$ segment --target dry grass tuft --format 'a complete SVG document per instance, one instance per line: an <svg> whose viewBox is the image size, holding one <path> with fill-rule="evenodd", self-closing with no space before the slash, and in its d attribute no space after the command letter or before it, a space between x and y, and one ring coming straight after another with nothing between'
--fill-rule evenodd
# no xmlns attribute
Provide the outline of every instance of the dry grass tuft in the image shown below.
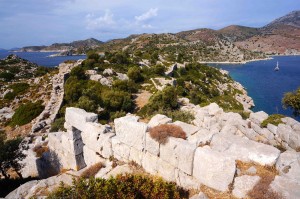
<svg viewBox="0 0 300 199"><path fill-rule="evenodd" d="M237 199L237 198L233 196L230 192L221 192L214 189L208 187L204 185L201 185L200 189L208 198L223 199Z"/></svg>
<svg viewBox="0 0 300 199"><path fill-rule="evenodd" d="M84 171L81 175L81 177L86 178L94 177L99 171L100 169L104 167L104 165L100 162L98 163L97 163L91 166Z"/></svg>
<svg viewBox="0 0 300 199"><path fill-rule="evenodd" d="M278 193L277 193L270 189L270 186L269 186L274 179L274 177L270 176L262 176L261 180L257 183L254 187L247 195L252 199L284 199L282 195Z"/></svg>
<svg viewBox="0 0 300 199"><path fill-rule="evenodd" d="M240 169L241 173L240 175L252 175L246 172L250 167L254 166L257 170L256 174L253 174L261 177L261 179L247 195L252 199L283 199L283 198L280 194L275 192L271 190L269 186L274 179L277 174L278 176L278 172L275 167L276 166L264 166L253 163L247 163L240 161L236 161L237 168Z"/></svg>
<svg viewBox="0 0 300 199"><path fill-rule="evenodd" d="M48 146L42 145L36 145L33 149L33 150L36 154L36 157L40 158L41 156L42 158L43 153L50 151L49 150Z"/></svg>
<svg viewBox="0 0 300 199"><path fill-rule="evenodd" d="M154 139L161 144L163 144L167 143L168 139L170 136L172 137L186 139L186 134L182 129L181 127L175 125L169 124L161 124L161 125L154 127L150 129L150 136Z"/></svg>

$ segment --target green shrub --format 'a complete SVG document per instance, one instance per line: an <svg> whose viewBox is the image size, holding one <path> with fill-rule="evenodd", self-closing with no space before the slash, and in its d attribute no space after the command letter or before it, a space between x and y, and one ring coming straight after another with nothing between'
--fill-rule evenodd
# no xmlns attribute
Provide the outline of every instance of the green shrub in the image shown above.
<svg viewBox="0 0 300 199"><path fill-rule="evenodd" d="M9 92L5 94L4 99L11 101L12 100L16 97L16 93L14 92Z"/></svg>
<svg viewBox="0 0 300 199"><path fill-rule="evenodd" d="M144 78L143 77L141 73L141 69L138 67L137 66L129 68L128 72L127 73L128 77L135 82L139 82L143 81Z"/></svg>
<svg viewBox="0 0 300 199"><path fill-rule="evenodd" d="M44 110L44 106L42 105L42 101L39 101L35 103L29 102L20 106L21 107L17 108L14 114L10 123L10 126L14 126L17 125L21 126L26 124L30 122L35 118Z"/></svg>
<svg viewBox="0 0 300 199"><path fill-rule="evenodd" d="M85 179L81 178L76 181L74 180L72 186L65 186L62 182L59 188L48 196L49 199L63 198L66 199L76 198L80 199L89 198L122 199L122 198L135 199L145 198L154 199L177 199L188 198L189 196L187 191L179 187L174 183L164 181L160 178L152 178L148 176L128 174L123 175L119 175L114 178L112 177L108 179L93 179L95 178Z"/></svg>
<svg viewBox="0 0 300 199"><path fill-rule="evenodd" d="M54 121L51 125L50 133L51 132L56 132L64 130L64 126L65 118L61 117L63 118L58 118L54 120Z"/></svg>
<svg viewBox="0 0 300 199"><path fill-rule="evenodd" d="M266 119L262 122L261 127L267 127L268 124L272 124L276 126L278 126L278 124L282 123L284 123L280 120L286 116L279 114L273 114L271 115Z"/></svg>
<svg viewBox="0 0 300 199"><path fill-rule="evenodd" d="M0 78L2 78L6 81L10 81L14 79L15 75L9 72L3 72L1 73L0 74Z"/></svg>
<svg viewBox="0 0 300 199"><path fill-rule="evenodd" d="M299 116L300 114L300 86L296 91L292 92L285 93L283 100L282 98L282 103L284 108L288 108L288 107L292 109L295 116Z"/></svg>

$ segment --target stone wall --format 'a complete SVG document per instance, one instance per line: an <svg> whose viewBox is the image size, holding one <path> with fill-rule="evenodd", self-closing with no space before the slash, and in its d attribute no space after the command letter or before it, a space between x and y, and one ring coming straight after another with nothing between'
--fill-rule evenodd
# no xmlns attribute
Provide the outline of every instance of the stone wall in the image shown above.
<svg viewBox="0 0 300 199"><path fill-rule="evenodd" d="M299 139L298 123L290 118L285 118L286 123L282 124L270 131L266 128L260 128L260 124L267 116L264 112L251 113L249 120L243 120L240 115L233 113L225 113L215 103L203 108L190 104L185 100L187 104L181 108L195 113L195 119L192 124L177 121L173 123L181 127L187 134L187 140L170 137L166 144L160 144L149 136L148 128L165 123L172 123L172 119L162 115L155 115L148 124L139 121L138 116L130 115L114 120L114 131L109 125L102 125L97 122L97 115L77 108L67 108L65 128L69 131L49 134L49 147L56 152L62 161L63 168L77 170L108 158L112 156L124 162L134 162L143 167L145 171L151 174L162 176L165 180L172 181L185 188L199 188L203 184L219 191L228 191L230 184L234 182L236 171L236 161L251 162L259 165L270 166L277 165L281 152L271 144L285 143L287 148L296 153L292 148L299 147L296 143L300 144ZM281 133L283 128L289 128L288 133L294 136L289 136L288 141Z"/></svg>

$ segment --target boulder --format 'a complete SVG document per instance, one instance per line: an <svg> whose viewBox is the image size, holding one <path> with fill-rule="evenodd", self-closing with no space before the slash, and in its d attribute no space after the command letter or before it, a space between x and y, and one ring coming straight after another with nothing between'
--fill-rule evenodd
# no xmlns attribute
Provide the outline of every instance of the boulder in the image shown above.
<svg viewBox="0 0 300 199"><path fill-rule="evenodd" d="M273 132L273 135L277 135L277 126L276 126L272 124L269 124L268 123L267 128L272 134Z"/></svg>
<svg viewBox="0 0 300 199"><path fill-rule="evenodd" d="M104 75L109 75L110 76L114 74L114 73L113 69L109 68L107 70L106 68L103 72Z"/></svg>
<svg viewBox="0 0 300 199"><path fill-rule="evenodd" d="M116 135L120 141L131 147L133 147L141 151L144 150L146 137L147 126L145 123L137 122L135 116L124 116L126 117L119 118L114 120Z"/></svg>
<svg viewBox="0 0 300 199"><path fill-rule="evenodd" d="M234 183L234 188L232 192L233 195L238 198L245 198L247 197L247 193L253 189L255 185L259 182L260 178L259 176L254 176L242 175L244 176L236 177Z"/></svg>
<svg viewBox="0 0 300 199"><path fill-rule="evenodd" d="M222 113L224 111L215 103L211 103L211 104L205 107L206 109L207 107L208 113L210 116L215 116Z"/></svg>
<svg viewBox="0 0 300 199"><path fill-rule="evenodd" d="M152 128L153 127L157 126L161 124L165 124L173 122L172 121L172 119L167 117L167 116L159 114L158 114L154 116L153 116L149 122L148 125L148 127Z"/></svg>
<svg viewBox="0 0 300 199"><path fill-rule="evenodd" d="M63 174L55 176L46 179L40 180L36 180L30 181L22 185L13 191L4 198L11 199L22 198L41 197L45 197L49 194L46 194L53 191L60 185L60 182L64 182L65 185L72 185L72 179L74 176L67 174Z"/></svg>
<svg viewBox="0 0 300 199"><path fill-rule="evenodd" d="M195 153L193 172L193 175L199 182L216 190L224 192L229 190L228 185L232 183L236 169L235 160L226 156L222 153L212 150L208 145L203 147L198 147Z"/></svg>
<svg viewBox="0 0 300 199"><path fill-rule="evenodd" d="M258 125L260 125L264 120L268 118L268 114L263 111L258 111L260 112L254 112L256 113L252 112L250 114L249 120L250 118L250 120Z"/></svg>
<svg viewBox="0 0 300 199"><path fill-rule="evenodd" d="M123 81L128 80L129 79L127 75L122 73L117 73L117 78Z"/></svg>

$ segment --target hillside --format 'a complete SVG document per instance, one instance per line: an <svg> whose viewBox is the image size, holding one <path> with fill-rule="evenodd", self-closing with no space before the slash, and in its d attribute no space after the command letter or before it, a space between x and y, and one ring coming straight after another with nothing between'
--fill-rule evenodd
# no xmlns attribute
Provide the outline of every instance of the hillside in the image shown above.
<svg viewBox="0 0 300 199"><path fill-rule="evenodd" d="M55 51L73 51L76 53L81 54L79 53L84 53L88 50L96 47L102 43L104 42L102 42L93 38L90 38L90 39L75 41L74 41L70 43L55 43L49 46L29 46L21 48L19 51L23 52L27 52L46 51L52 52Z"/></svg>
<svg viewBox="0 0 300 199"><path fill-rule="evenodd" d="M282 17L277 19L265 26L261 28L259 28L257 34L253 35L252 37L237 41L235 43L238 47L255 52L261 52L272 55L287 55L300 54L300 11L294 11Z"/></svg>

